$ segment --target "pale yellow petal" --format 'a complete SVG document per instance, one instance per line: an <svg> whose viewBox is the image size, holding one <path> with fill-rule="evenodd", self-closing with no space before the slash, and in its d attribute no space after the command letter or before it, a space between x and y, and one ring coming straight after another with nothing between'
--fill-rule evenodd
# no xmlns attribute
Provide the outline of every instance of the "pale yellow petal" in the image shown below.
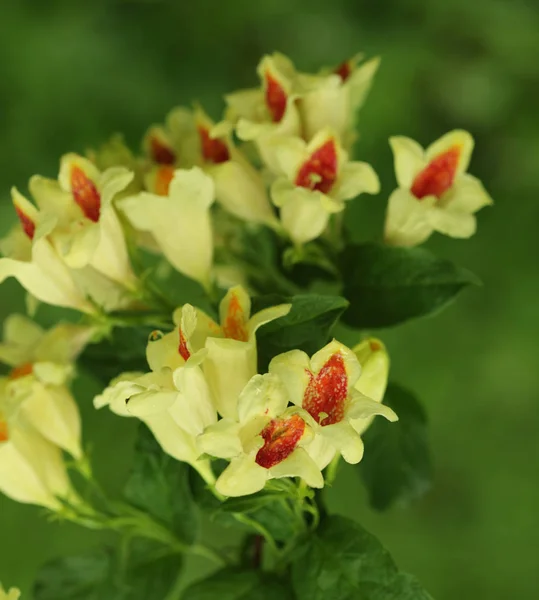
<svg viewBox="0 0 539 600"><path fill-rule="evenodd" d="M427 162L423 148L416 142L413 139L401 136L395 136L390 138L389 142L394 156L394 165L396 177L399 187L407 189L411 188L414 180L418 173L426 166Z"/></svg>
<svg viewBox="0 0 539 600"><path fill-rule="evenodd" d="M232 458L241 454L243 450L239 435L239 424L235 421L228 419L220 419L219 421L207 427L201 435L197 437L197 444L200 452L219 458L228 459Z"/></svg>
<svg viewBox="0 0 539 600"><path fill-rule="evenodd" d="M386 390L390 365L389 360L389 356L384 345L379 339L373 338L368 338L353 348L353 350L361 366L361 374L355 385L355 389L377 402L381 402Z"/></svg>
<svg viewBox="0 0 539 600"><path fill-rule="evenodd" d="M363 456L364 448L363 443L360 437L353 428L346 420L341 422L325 426L321 428L320 435L324 436L329 443L339 452L347 463L354 464L360 462Z"/></svg>
<svg viewBox="0 0 539 600"><path fill-rule="evenodd" d="M442 154L455 147L459 149L460 153L456 173L457 176L465 172L469 165L474 145L473 137L467 131L461 130L455 130L446 134L434 142L426 149L425 156L428 162Z"/></svg>
<svg viewBox="0 0 539 600"><path fill-rule="evenodd" d="M218 479L216 483L216 490L221 494L228 497L234 497L247 495L255 493L261 490L264 486L269 477L269 471L256 463L253 457L243 455L240 457L234 458Z"/></svg>
<svg viewBox="0 0 539 600"><path fill-rule="evenodd" d="M295 477L299 477L305 481L310 487L317 488L324 488L324 479L320 470L314 461L303 448L298 447L284 460L269 469L271 479L272 478Z"/></svg>
<svg viewBox="0 0 539 600"><path fill-rule="evenodd" d="M255 334L259 327L289 314L292 307L292 304L281 304L263 309L252 316L247 325L250 339Z"/></svg>
<svg viewBox="0 0 539 600"><path fill-rule="evenodd" d="M426 214L427 221L432 228L434 230L454 238L470 238L476 231L477 222L474 215L461 212L453 211L450 207L446 208L432 207Z"/></svg>
<svg viewBox="0 0 539 600"><path fill-rule="evenodd" d="M251 419L260 416L266 416L272 418L276 417L282 414L286 408L289 402L287 391L279 377L271 372L263 375L258 374L252 377L241 393L238 400L238 414L239 422L243 424L247 422Z"/></svg>
<svg viewBox="0 0 539 600"><path fill-rule="evenodd" d="M212 393L213 402L221 416L233 419L237 419L237 404L240 393L248 382L257 372L257 359L256 344L229 339L208 338L206 342L207 355L203 363L203 370Z"/></svg>
<svg viewBox="0 0 539 600"><path fill-rule="evenodd" d="M425 198L420 201L416 198L406 189L399 188L392 193L389 199L386 214L384 238L387 244L397 246L413 246L421 244L428 239L433 232L433 228L427 217L427 213L433 202L429 203L429 198Z"/></svg>
<svg viewBox="0 0 539 600"><path fill-rule="evenodd" d="M378 194L380 190L380 183L377 175L373 168L367 163L363 162L348 162L343 165L338 178L331 190L331 196L339 200L349 200L363 193L374 194Z"/></svg>
<svg viewBox="0 0 539 600"><path fill-rule="evenodd" d="M442 208L447 208L452 211L472 214L484 207L493 204L493 200L488 194L480 180L468 174L464 174L456 180L452 187L440 199L438 205Z"/></svg>
<svg viewBox="0 0 539 600"><path fill-rule="evenodd" d="M21 408L22 414L29 423L50 442L68 452L76 459L82 457L81 438L81 421L79 411L74 399L65 386L45 386L41 384L36 384L33 389L33 393L26 399Z"/></svg>
<svg viewBox="0 0 539 600"><path fill-rule="evenodd" d="M251 222L273 224L276 219L270 204L263 180L257 172L234 160L231 160L214 166L210 171L215 184L216 199L227 211L241 219Z"/></svg>
<svg viewBox="0 0 539 600"><path fill-rule="evenodd" d="M311 379L310 370L310 360L306 353L299 350L293 350L274 357L269 364L269 372L278 376L284 385L288 393L289 399L292 403L301 406L303 402L305 391Z"/></svg>
<svg viewBox="0 0 539 600"><path fill-rule="evenodd" d="M278 180L272 187L271 193L274 203L281 206L280 216L283 227L296 244L303 244L320 236L325 229L329 221L329 213L321 203L321 193L300 187L290 188L288 182L284 185Z"/></svg>
<svg viewBox="0 0 539 600"><path fill-rule="evenodd" d="M354 391L345 412L345 417L350 420L363 419L367 419L376 415L380 415L392 422L398 420L398 416L396 414L391 408L364 395L356 390Z"/></svg>
<svg viewBox="0 0 539 600"><path fill-rule="evenodd" d="M200 367L191 361L173 372L173 379L177 389L182 393L169 410L171 414L178 424L189 433L196 436L201 434L205 428L217 421L217 413L212 401L211 393L207 382Z"/></svg>

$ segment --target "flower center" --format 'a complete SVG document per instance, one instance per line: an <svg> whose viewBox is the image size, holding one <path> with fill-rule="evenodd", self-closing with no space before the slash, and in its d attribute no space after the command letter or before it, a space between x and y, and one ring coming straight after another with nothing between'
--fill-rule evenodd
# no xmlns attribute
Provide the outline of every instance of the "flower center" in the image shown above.
<svg viewBox="0 0 539 600"><path fill-rule="evenodd" d="M310 372L311 377L305 392L302 405L319 424L324 426L340 422L344 416L345 403L348 395L348 380L344 360L340 353L336 353L329 358L316 376Z"/></svg>
<svg viewBox="0 0 539 600"><path fill-rule="evenodd" d="M191 354L188 348L187 341L186 337L180 325L179 330L179 346L178 351L182 358L186 361L190 358Z"/></svg>
<svg viewBox="0 0 539 600"><path fill-rule="evenodd" d="M210 137L208 129L200 126L199 125L198 130L201 142L202 149L202 153L204 160L212 163L219 164L228 161L230 157L227 145L222 141L218 139Z"/></svg>
<svg viewBox="0 0 539 600"><path fill-rule="evenodd" d="M154 184L155 192L158 195L164 196L168 196L170 184L174 176L174 167L168 165L164 165L159 167L156 173Z"/></svg>
<svg viewBox="0 0 539 600"><path fill-rule="evenodd" d="M94 222L98 222L100 215L100 209L101 197L94 183L84 172L80 167L74 165L71 170L71 190L73 194L75 202L79 205L86 217Z"/></svg>
<svg viewBox="0 0 539 600"><path fill-rule="evenodd" d="M280 122L282 119L286 110L287 100L287 95L284 89L278 81L267 71L265 74L265 101L273 122Z"/></svg>
<svg viewBox="0 0 539 600"><path fill-rule="evenodd" d="M343 82L344 82L348 79L352 72L351 60L347 60L342 63L335 69L334 73L340 76L342 81Z"/></svg>
<svg viewBox="0 0 539 600"><path fill-rule="evenodd" d="M6 420L3 418L1 414L0 415L0 443L5 442L9 440L9 436L8 427Z"/></svg>
<svg viewBox="0 0 539 600"><path fill-rule="evenodd" d="M439 198L452 186L458 165L461 153L461 147L456 145L433 159L415 178L411 188L411 192L416 198L421 199L426 196L433 195Z"/></svg>
<svg viewBox="0 0 539 600"><path fill-rule="evenodd" d="M286 459L295 449L305 430L305 423L302 418L297 415L293 415L285 419L274 419L262 430L260 434L264 440L264 445L258 452L256 456L256 463L265 468L269 469Z"/></svg>
<svg viewBox="0 0 539 600"><path fill-rule="evenodd" d="M226 318L222 327L225 337L240 341L248 341L249 337L245 322L245 318L244 311L237 296L238 295L233 295L230 301Z"/></svg>
<svg viewBox="0 0 539 600"><path fill-rule="evenodd" d="M35 224L33 220L29 216L24 213L22 209L15 205L15 210L19 219L21 223L22 228L26 235L32 240L34 236L35 232Z"/></svg>
<svg viewBox="0 0 539 600"><path fill-rule="evenodd" d="M323 193L328 193L331 189L337 177L337 154L335 141L330 139L312 153L308 160L303 163L296 176L295 185L301 187L319 191Z"/></svg>
<svg viewBox="0 0 539 600"><path fill-rule="evenodd" d="M18 379L30 374L33 372L33 363L26 363L12 369L7 377L12 380Z"/></svg>
<svg viewBox="0 0 539 600"><path fill-rule="evenodd" d="M153 161L159 164L166 165L172 165L176 162L176 157L174 151L170 147L160 140L155 136L151 136L149 141L150 151L151 156Z"/></svg>

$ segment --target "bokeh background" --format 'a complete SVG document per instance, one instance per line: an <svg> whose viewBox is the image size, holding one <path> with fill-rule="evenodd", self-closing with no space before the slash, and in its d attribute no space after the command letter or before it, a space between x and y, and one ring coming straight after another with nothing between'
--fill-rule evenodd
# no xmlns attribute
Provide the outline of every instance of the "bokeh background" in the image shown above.
<svg viewBox="0 0 539 600"><path fill-rule="evenodd" d="M403 568L416 574L437 600L539 598L539 188L536 183L539 171L539 5L521 0L381 0L377 2L354 0L191 0L94 0L90 2L67 0L1 0L0 19L0 235L15 221L8 194L13 183L24 189L31 174L55 175L61 153L84 150L120 130L135 147L147 125L160 120L171 107L198 99L218 118L224 92L255 84L255 66L262 53L283 50L305 71L338 63L359 50L384 57L376 83L361 114L358 156L371 162L382 176L383 190L378 198L356 201L349 222L358 240L380 232L386 197L395 184L387 138L394 134L408 135L426 144L455 126L471 130L477 143L470 170L484 181L496 204L480 213L478 234L467 242L434 237L428 247L472 270L484 281L484 287L470 291L442 315L381 333L392 354L393 378L415 390L428 408L436 470L435 487L417 503L376 515L369 508L354 468L344 468L329 496L332 509L357 518L383 541ZM101 536L72 526L45 522L39 510L0 498L0 580L21 586L27 599L34 574L44 559L98 544ZM109 489L119 488L128 468L134 433L133 424L93 410L88 401L98 388L85 378L76 385L85 420L85 438L92 446L98 473ZM11 280L0 287L0 315L23 309L21 288ZM203 565L193 562L187 576L196 577Z"/></svg>

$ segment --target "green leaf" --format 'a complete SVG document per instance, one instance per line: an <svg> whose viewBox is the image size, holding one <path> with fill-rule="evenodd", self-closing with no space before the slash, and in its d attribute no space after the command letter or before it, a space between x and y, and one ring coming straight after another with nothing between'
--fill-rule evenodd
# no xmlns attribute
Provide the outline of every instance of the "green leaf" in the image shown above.
<svg viewBox="0 0 539 600"><path fill-rule="evenodd" d="M292 564L292 584L298 600L432 600L431 596L420 586L414 578L399 571L389 554L376 538L354 521L337 515L326 519L314 535L306 539L297 552Z"/></svg>
<svg viewBox="0 0 539 600"><path fill-rule="evenodd" d="M102 551L90 554L56 559L45 564L38 574L34 587L34 600L98 600L103 597L102 593L106 585L109 574L111 559L109 553Z"/></svg>
<svg viewBox="0 0 539 600"><path fill-rule="evenodd" d="M424 409L412 393L396 384L389 384L383 402L392 408L400 418L396 423L390 423L384 419L375 419L364 435L365 455L358 467L369 495L370 502L375 509L382 510L388 508L394 501L408 501L423 494L430 486L432 475L432 466L427 434L427 419Z"/></svg>
<svg viewBox="0 0 539 600"><path fill-rule="evenodd" d="M183 592L182 600L276 600L293 600L294 596L289 586L274 575L265 574L259 571L235 569L230 568L218 571L208 578L192 585Z"/></svg>
<svg viewBox="0 0 539 600"><path fill-rule="evenodd" d="M34 600L146 600L150 598L163 599L173 587L181 570L182 560L180 555L172 555L156 544L139 538L129 540L114 551L110 549L100 549L84 555L56 559L46 564L39 573L34 586Z"/></svg>
<svg viewBox="0 0 539 600"><path fill-rule="evenodd" d="M254 313L267 307L282 303L291 303L292 307L288 315L269 323L261 328L257 333L257 338L259 357L259 372L265 372L270 361L276 355L294 349L300 349L311 355L325 345L330 339L332 329L342 313L348 307L348 302L343 298L336 296L325 296L313 294L307 294L290 297L284 297L275 295L257 297L253 298L252 312Z"/></svg>
<svg viewBox="0 0 539 600"><path fill-rule="evenodd" d="M124 490L124 496L132 504L148 513L153 517L175 533L180 540L186 543L193 543L197 535L199 525L197 508L193 500L189 483L189 466L165 454L147 427L143 423L139 427L139 434L136 446L133 466Z"/></svg>
<svg viewBox="0 0 539 600"><path fill-rule="evenodd" d="M372 243L348 246L341 256L341 268L344 284L344 295L351 303L342 320L351 326L363 328L378 328L392 326L414 318L424 316L440 310L454 299L459 292L471 284L478 284L477 278L470 272L455 265L451 262L437 257L424 248L406 248L390 247Z"/></svg>

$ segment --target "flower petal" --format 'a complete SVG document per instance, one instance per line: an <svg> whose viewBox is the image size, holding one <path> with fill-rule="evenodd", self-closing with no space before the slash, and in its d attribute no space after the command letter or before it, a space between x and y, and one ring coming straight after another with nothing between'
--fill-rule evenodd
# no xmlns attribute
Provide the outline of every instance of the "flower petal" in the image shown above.
<svg viewBox="0 0 539 600"><path fill-rule="evenodd" d="M361 374L355 385L355 389L377 402L381 402L384 396L387 385L389 370L389 356L383 343L379 340L375 338L369 338L352 348L361 366Z"/></svg>
<svg viewBox="0 0 539 600"><path fill-rule="evenodd" d="M301 138L288 136L275 136L268 141L268 145L275 157L276 164L278 168L277 174L283 174L288 180L293 181L296 177L298 171L303 162L308 158L307 144Z"/></svg>
<svg viewBox="0 0 539 600"><path fill-rule="evenodd" d="M430 226L436 231L454 238L470 238L476 231L477 222L474 215L461 212L454 211L449 208L445 209L437 207L432 207L426 214L426 218Z"/></svg>
<svg viewBox="0 0 539 600"><path fill-rule="evenodd" d="M280 305L272 306L258 312L252 316L247 325L249 336L249 338L252 338L260 327L266 324L289 314L292 307L292 304L282 304Z"/></svg>
<svg viewBox="0 0 539 600"><path fill-rule="evenodd" d="M197 167L187 170L177 170L170 186L168 197L145 193L118 201L118 205L137 229L151 232L169 262L179 271L207 286L213 254L213 240L209 209L213 201L214 186L212 180Z"/></svg>
<svg viewBox="0 0 539 600"><path fill-rule="evenodd" d="M163 413L167 413L177 400L180 395L177 391L168 391L148 390L133 395L126 401L127 411L132 415L144 420L149 417ZM172 418L169 414L171 420Z"/></svg>
<svg viewBox="0 0 539 600"><path fill-rule="evenodd" d="M295 477L299 477L305 481L310 487L319 488L324 488L324 479L320 470L314 461L303 448L298 447L284 460L269 469L271 479L272 478Z"/></svg>
<svg viewBox="0 0 539 600"><path fill-rule="evenodd" d="M361 461L364 451L363 443L360 437L353 428L351 424L346 421L341 422L328 425L322 428L320 435L324 436L329 443L342 455L345 461L351 464L355 464Z"/></svg>
<svg viewBox="0 0 539 600"><path fill-rule="evenodd" d="M281 207L280 216L283 226L294 242L298 244L303 244L320 236L329 222L329 213L322 204L321 199L323 195L319 192L300 187L296 187L286 180L278 180L272 185L271 194L274 204Z"/></svg>
<svg viewBox="0 0 539 600"><path fill-rule="evenodd" d="M246 423L251 419L262 415L272 418L279 416L286 408L288 404L288 394L282 382L278 376L272 373L268 373L263 375L258 374L252 377L240 394L238 401L238 416L240 423Z"/></svg>
<svg viewBox="0 0 539 600"><path fill-rule="evenodd" d="M163 411L144 416L141 420L149 427L163 451L180 461L188 462L197 468L195 465L200 454L195 442L195 438L179 427L167 411Z"/></svg>
<svg viewBox="0 0 539 600"><path fill-rule="evenodd" d="M0 258L0 283L9 277L15 277L24 288L39 300L48 304L71 308L89 313L95 312L94 306L87 301L82 291L75 283L68 268L46 239L34 241L31 263L7 258Z"/></svg>
<svg viewBox="0 0 539 600"><path fill-rule="evenodd" d="M268 470L258 465L255 461L254 456L243 455L237 458L234 458L218 479L215 486L217 491L224 496L234 497L252 494L257 492L263 489L270 475Z"/></svg>
<svg viewBox="0 0 539 600"><path fill-rule="evenodd" d="M468 174L464 174L457 180L449 191L443 195L439 202L439 206L455 212L459 212L471 214L476 212L485 206L493 204L493 200L486 191L481 182L476 178Z"/></svg>
<svg viewBox="0 0 539 600"><path fill-rule="evenodd" d="M233 419L237 419L237 404L240 393L248 382L257 372L257 359L256 344L229 339L207 338L206 343L207 355L203 363L203 370L211 390L214 403L221 416Z"/></svg>
<svg viewBox="0 0 539 600"><path fill-rule="evenodd" d="M394 165L396 177L399 187L406 189L410 189L417 174L426 166L427 162L423 148L416 142L413 139L401 136L395 136L390 138L389 142L394 156Z"/></svg>
<svg viewBox="0 0 539 600"><path fill-rule="evenodd" d="M276 219L270 204L264 183L260 175L248 165L236 160L231 160L211 168L209 172L215 183L215 192L217 201L229 212L239 218L250 222L259 223L273 224Z"/></svg>
<svg viewBox="0 0 539 600"><path fill-rule="evenodd" d="M173 379L177 389L181 391L181 395L170 409L171 414L178 424L193 435L200 435L206 427L216 422L217 418L216 410L213 405L210 390L200 367L189 361L186 365L173 372Z"/></svg>
<svg viewBox="0 0 539 600"><path fill-rule="evenodd" d="M348 406L346 410L346 418L354 420L359 419L367 419L375 415L380 415L392 422L397 421L398 417L394 411L389 407L366 396L356 390L354 390Z"/></svg>
<svg viewBox="0 0 539 600"><path fill-rule="evenodd" d="M247 329L247 324L250 318L251 306L251 301L249 296L245 289L241 286L235 286L229 290L221 301L219 307L220 320L223 332L227 338L240 341L246 341L250 338Z"/></svg>
<svg viewBox="0 0 539 600"><path fill-rule="evenodd" d="M74 399L65 386L46 386L38 383L34 386L32 394L24 401L21 407L21 412L26 420L46 439L68 452L76 459L82 457L81 438L81 423L79 411Z"/></svg>
<svg viewBox="0 0 539 600"><path fill-rule="evenodd" d="M184 365L186 360L179 353L180 338L178 329L177 328L171 332L163 335L161 332L155 332L150 335L146 349L146 359L151 370L155 372L160 372L164 367L168 367L173 371L177 368Z"/></svg>
<svg viewBox="0 0 539 600"><path fill-rule="evenodd" d="M120 416L128 417L132 416L126 406L126 401L133 395L141 392L145 389L136 383L143 375L141 372L126 372L113 379L101 394L94 397L93 403L95 408L98 409L108 405L111 411Z"/></svg>
<svg viewBox="0 0 539 600"><path fill-rule="evenodd" d="M222 419L217 422L207 427L201 435L197 437L197 444L200 452L223 459L229 459L242 454L243 448L239 436L239 429L240 427L238 423L229 419Z"/></svg>
<svg viewBox="0 0 539 600"><path fill-rule="evenodd" d="M414 246L423 243L433 233L433 228L427 217L427 213L433 202L429 203L429 197L420 201L416 198L406 189L398 188L391 195L388 202L385 224L385 239L386 243L397 246ZM435 202L434 196L430 198Z"/></svg>
<svg viewBox="0 0 539 600"><path fill-rule="evenodd" d="M11 314L6 319L4 323L4 343L0 344L0 361L10 366L15 367L27 362L30 362L33 355L34 348L44 334L44 330L40 326L30 319L23 315L17 314Z"/></svg>
<svg viewBox="0 0 539 600"><path fill-rule="evenodd" d="M309 444L305 446L305 450L313 460L319 469L322 470L327 467L330 462L332 461L336 454L336 449L329 441L329 440L319 433L318 435L315 435L313 440ZM326 426L325 429L330 426Z"/></svg>
<svg viewBox="0 0 539 600"><path fill-rule="evenodd" d="M347 200L352 199L362 193L377 194L380 192L380 183L377 175L373 168L367 163L363 162L346 162L342 167L337 181L331 191L331 196L339 200Z"/></svg>
<svg viewBox="0 0 539 600"><path fill-rule="evenodd" d="M268 369L270 373L275 374L279 377L287 391L290 401L298 406L302 405L304 395L311 378L310 368L310 361L307 354L299 350L293 350L274 357L271 361Z"/></svg>

